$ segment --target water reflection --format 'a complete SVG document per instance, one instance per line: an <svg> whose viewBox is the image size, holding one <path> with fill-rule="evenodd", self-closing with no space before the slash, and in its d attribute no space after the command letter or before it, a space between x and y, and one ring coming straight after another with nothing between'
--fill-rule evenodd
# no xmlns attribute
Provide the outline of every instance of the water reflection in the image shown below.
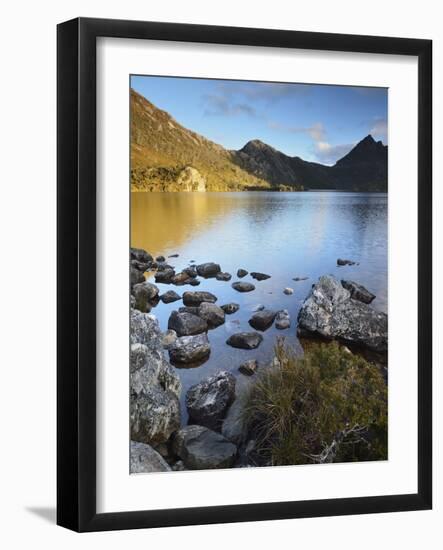
<svg viewBox="0 0 443 550"><path fill-rule="evenodd" d="M264 361L271 357L276 337L284 335L297 349L302 350L296 335L296 319L300 305L319 276L329 273L339 278L347 278L361 283L377 296L372 305L377 309L387 312L387 195L326 192L285 193L252 192L248 193L132 193L131 245L144 248L154 255L180 254L169 261L179 270L187 266L192 259L198 262L215 261L221 264L222 269L233 274L231 282L203 280L197 290L207 290L217 295L219 305L233 301L240 304L240 311L230 316L226 316L227 323L208 333L211 346L211 356L200 368L177 370L183 385L183 396L190 385L223 368L236 372L243 359L255 358ZM225 343L230 334L243 330L251 330L247 321L260 303L271 309L288 309L292 322L290 330L280 331L272 327L263 333L264 341L257 350L248 351L232 349ZM238 293L230 286L239 267L252 271L261 271L271 275L270 279L258 283L248 276L243 280L253 282L257 290L244 294ZM181 302L166 304L160 303L153 311L158 318L162 329L166 330L170 312L181 306ZM337 267L336 261L339 256L359 262L358 266ZM292 287L295 293L290 296L283 295L284 287ZM298 276L309 276L308 280L296 282L292 279ZM161 292L171 289L170 285L158 284ZM174 288L180 293L193 288L186 286ZM239 376L239 384L245 384L244 376Z"/></svg>

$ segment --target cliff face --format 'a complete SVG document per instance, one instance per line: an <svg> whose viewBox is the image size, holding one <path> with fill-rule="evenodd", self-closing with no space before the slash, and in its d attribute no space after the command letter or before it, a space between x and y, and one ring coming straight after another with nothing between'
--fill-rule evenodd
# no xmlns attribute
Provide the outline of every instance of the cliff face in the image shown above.
<svg viewBox="0 0 443 550"><path fill-rule="evenodd" d="M299 190L306 189L333 189L355 191L387 191L387 166L388 148L368 135L332 167L306 161L297 156L291 157L258 140L249 141L240 151L230 151L194 132L183 127L167 113L157 108L135 91L131 89L131 187L133 191L239 191L251 189Z"/></svg>

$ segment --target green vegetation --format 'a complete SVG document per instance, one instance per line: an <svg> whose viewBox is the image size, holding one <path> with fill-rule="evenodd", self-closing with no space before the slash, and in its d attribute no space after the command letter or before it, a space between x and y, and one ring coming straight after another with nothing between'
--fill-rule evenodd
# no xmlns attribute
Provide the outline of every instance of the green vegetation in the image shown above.
<svg viewBox="0 0 443 550"><path fill-rule="evenodd" d="M275 350L276 366L264 373L253 386L249 395L245 413L250 432L256 437L259 462L268 465L282 465L387 459L387 387L379 368L335 343L314 345L301 357L296 357L293 350L280 341Z"/></svg>

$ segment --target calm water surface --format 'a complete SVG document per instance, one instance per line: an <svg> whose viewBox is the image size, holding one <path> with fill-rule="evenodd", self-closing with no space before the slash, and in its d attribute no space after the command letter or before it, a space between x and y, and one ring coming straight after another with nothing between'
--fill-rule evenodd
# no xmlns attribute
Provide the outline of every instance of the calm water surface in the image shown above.
<svg viewBox="0 0 443 550"><path fill-rule="evenodd" d="M241 361L252 358L265 361L271 358L276 336L284 336L302 353L296 334L296 320L299 309L314 282L322 275L329 274L361 283L377 296L372 304L375 309L387 312L387 195L376 193L345 193L324 191L293 193L259 192L231 193L132 193L131 245L147 249L153 256L179 254L179 258L171 258L167 261L179 271L189 265L192 259L197 263L213 261L234 276L229 282L202 279L198 287L157 284L161 293L172 288L180 294L187 290L208 290L218 297L217 305L233 302L240 304L239 312L227 316L225 324L208 333L211 346L211 356L201 367L177 369L183 385L182 401L188 388L200 380L222 369L230 370L237 376ZM248 323L253 311L261 304L272 310L287 309L291 316L291 329L280 331L272 327L263 333L264 340L257 350L237 350L225 344L227 338L234 332L253 330ZM240 280L253 282L257 289L249 293L239 293L230 286L236 279L237 268L267 273L272 277L264 281L254 281L249 275ZM181 300L167 305L160 302L152 312L157 316L162 330L166 330L170 312L183 305ZM360 262L358 266L337 267L336 260L340 257ZM294 288L294 295L285 295L282 290L286 287ZM246 383L245 376L238 375L239 389ZM307 276L308 280L296 282L292 278Z"/></svg>

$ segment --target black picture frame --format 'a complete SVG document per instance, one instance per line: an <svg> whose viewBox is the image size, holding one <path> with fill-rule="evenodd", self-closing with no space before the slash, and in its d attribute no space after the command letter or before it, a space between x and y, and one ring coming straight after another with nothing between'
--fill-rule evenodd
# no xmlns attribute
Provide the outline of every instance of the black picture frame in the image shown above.
<svg viewBox="0 0 443 550"><path fill-rule="evenodd" d="M79 532L312 517L431 509L432 505L432 188L432 42L428 40L211 26L148 22L79 18L59 24L57 34L58 61L57 96L57 179L58 183L57 218L57 270L57 348L57 524ZM96 251L96 41L97 37L106 37L287 48L416 56L418 60L418 398L418 490L416 494L235 505L112 513L96 513Z"/></svg>

